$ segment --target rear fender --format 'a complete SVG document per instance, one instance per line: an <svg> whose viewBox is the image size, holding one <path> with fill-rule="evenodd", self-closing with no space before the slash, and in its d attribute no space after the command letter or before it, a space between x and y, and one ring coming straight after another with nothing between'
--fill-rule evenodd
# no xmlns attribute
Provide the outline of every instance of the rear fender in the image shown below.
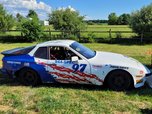
<svg viewBox="0 0 152 114"><path fill-rule="evenodd" d="M19 74L17 73L19 72L23 69L25 68L29 68L34 70L35 71L36 71L40 78L43 83L49 83L54 82L53 76L52 78L49 74L48 74L44 65L42 65L34 63L35 64L30 64L29 66L25 66L19 69L19 70L15 72L15 75Z"/></svg>

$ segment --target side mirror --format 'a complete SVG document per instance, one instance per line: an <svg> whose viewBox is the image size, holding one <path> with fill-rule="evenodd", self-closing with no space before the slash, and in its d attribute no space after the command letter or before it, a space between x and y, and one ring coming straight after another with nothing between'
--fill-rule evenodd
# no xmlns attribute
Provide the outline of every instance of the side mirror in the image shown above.
<svg viewBox="0 0 152 114"><path fill-rule="evenodd" d="M71 58L72 62L76 62L80 59L76 56L74 56Z"/></svg>

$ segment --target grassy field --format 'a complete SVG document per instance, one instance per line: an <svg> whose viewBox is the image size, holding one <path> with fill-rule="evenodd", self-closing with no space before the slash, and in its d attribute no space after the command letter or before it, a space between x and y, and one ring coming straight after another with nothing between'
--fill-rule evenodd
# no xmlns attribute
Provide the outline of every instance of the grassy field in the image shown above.
<svg viewBox="0 0 152 114"><path fill-rule="evenodd" d="M130 29L128 25L87 25L87 27L85 31L90 31L88 32L81 32L81 37L87 37L91 34L90 33L94 34L94 37L97 38L109 38L109 33L104 33L102 32L109 31L111 28L111 31L116 31L118 32L114 33L111 34L112 38L116 38L118 33L120 37L125 38L131 38L137 36L137 34L133 33L121 33L120 35L119 31L125 31L132 32L132 31L131 27ZM18 31L14 32L14 31L12 32L7 32L4 34L5 33L0 33L0 36L19 36L22 34ZM45 29L46 31L51 30L49 31L54 31L53 27L51 24L50 26L46 26ZM61 34L61 32L51 32L52 35L56 35ZM49 35L49 32L45 32L46 35ZM97 32L93 32L93 31L97 31ZM99 30L101 32L98 32Z"/></svg>
<svg viewBox="0 0 152 114"><path fill-rule="evenodd" d="M127 25L87 25L87 27L85 31L90 31L88 32L81 32L81 37L88 37L90 34L91 33L93 34L95 38L109 38L109 33L104 33L105 31L109 31L111 28L111 31L115 31L115 33L112 33L111 36L112 38L116 38L118 33L120 36L121 35L122 38L131 38L137 36L137 34L133 33L132 34L132 29ZM52 26L49 26L44 29L48 30L54 30ZM120 35L119 31L120 32L123 31L127 31L131 33L121 33ZM52 34L60 34L60 32L52 32ZM98 32L93 32L96 31Z"/></svg>
<svg viewBox="0 0 152 114"><path fill-rule="evenodd" d="M38 87L33 88L19 85L13 81L5 80L0 79L0 114L6 113L11 114L13 113L18 114L38 114L36 113L45 114L49 114L53 113L60 114L95 114L108 113L119 114L123 113L127 114L140 113L138 114L147 113L152 113L152 89L150 89L146 86L142 88L134 89L130 91L120 92L116 92L108 90L105 88L95 86L75 85L66 85L62 84L60 85L52 84L42 85ZM133 45L103 44L84 44L92 49L100 51L107 51L119 53L127 55L135 58L141 62L145 64L150 65L150 56L146 54L147 50L151 49L152 45ZM5 44L0 43L0 52L4 50L11 49L11 48L29 46L37 44L35 43L17 43L9 44L5 43ZM3 57L0 55L0 59Z"/></svg>
<svg viewBox="0 0 152 114"><path fill-rule="evenodd" d="M122 31L123 28L123 31L132 31L132 29L127 25L87 25L86 27L88 28L85 30L90 31L109 31L110 28L112 31ZM53 30L54 30L52 25L48 26L47 27L46 25L45 30L50 30L48 29Z"/></svg>

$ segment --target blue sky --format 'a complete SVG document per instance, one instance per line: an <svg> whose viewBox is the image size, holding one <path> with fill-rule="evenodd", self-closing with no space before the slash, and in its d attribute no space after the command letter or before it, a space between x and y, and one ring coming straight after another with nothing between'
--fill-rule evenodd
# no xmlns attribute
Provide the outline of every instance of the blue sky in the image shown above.
<svg viewBox="0 0 152 114"><path fill-rule="evenodd" d="M149 4L152 3L152 0L0 0L0 4L1 2L9 12L15 15L18 12L24 15L26 15L29 9L35 9L39 15L40 18L42 19L46 19L47 17L47 13L51 12L53 10L60 8L65 8L69 6L76 10L80 12L81 15L86 15L86 19L107 19L109 14L112 12L114 12L118 15L122 14L123 13L131 13L131 12L139 9L144 6Z"/></svg>

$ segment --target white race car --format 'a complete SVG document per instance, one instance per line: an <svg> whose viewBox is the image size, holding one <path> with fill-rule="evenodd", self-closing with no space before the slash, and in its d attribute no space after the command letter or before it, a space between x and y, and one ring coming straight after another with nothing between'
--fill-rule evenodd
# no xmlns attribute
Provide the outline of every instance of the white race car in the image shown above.
<svg viewBox="0 0 152 114"><path fill-rule="evenodd" d="M56 82L65 83L88 84L101 85L106 84L110 88L114 90L125 90L131 87L137 88L143 86L146 80L146 77L151 76L151 73L149 69L135 59L119 54L107 52L102 52L94 51L86 47L75 41L69 40L57 40L53 41L50 41L39 44L35 46L23 48L18 48L2 52L3 55L5 55L3 59L3 66L2 70L3 74L8 75L14 78L18 78L19 81L26 85L37 85L40 81L44 83L49 83Z"/></svg>

